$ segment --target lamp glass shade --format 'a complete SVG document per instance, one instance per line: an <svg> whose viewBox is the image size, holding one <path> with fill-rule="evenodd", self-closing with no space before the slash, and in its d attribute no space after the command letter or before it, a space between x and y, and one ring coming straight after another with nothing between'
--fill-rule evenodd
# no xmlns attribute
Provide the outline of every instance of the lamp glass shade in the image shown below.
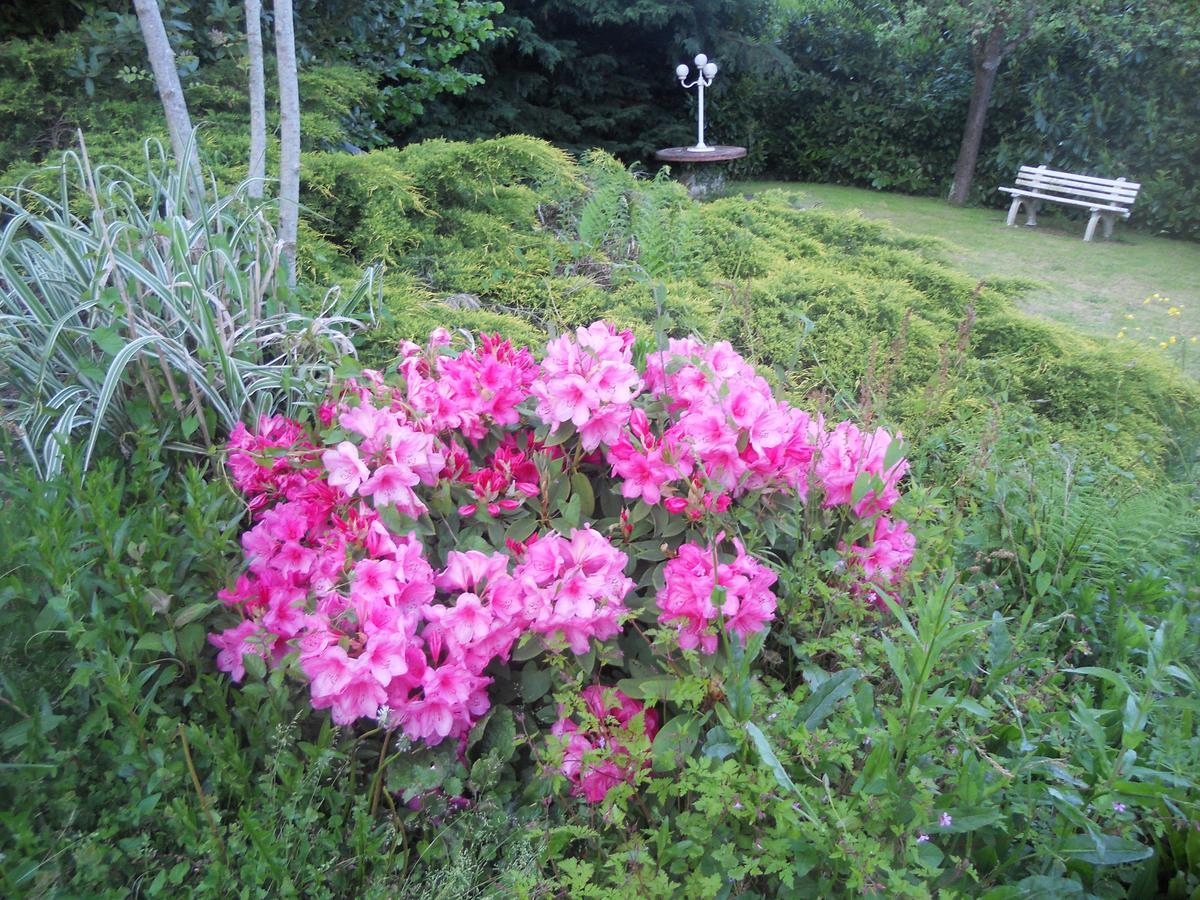
<svg viewBox="0 0 1200 900"><path fill-rule="evenodd" d="M684 79L688 75L689 69L686 64L681 64L676 67L675 72L677 78Z"/></svg>
<svg viewBox="0 0 1200 900"><path fill-rule="evenodd" d="M703 74L710 79L717 74L718 68L715 63L710 62L703 66Z"/></svg>
<svg viewBox="0 0 1200 900"><path fill-rule="evenodd" d="M701 68L707 64L708 60L707 56L702 53L695 55L694 61L695 65L699 68Z"/></svg>

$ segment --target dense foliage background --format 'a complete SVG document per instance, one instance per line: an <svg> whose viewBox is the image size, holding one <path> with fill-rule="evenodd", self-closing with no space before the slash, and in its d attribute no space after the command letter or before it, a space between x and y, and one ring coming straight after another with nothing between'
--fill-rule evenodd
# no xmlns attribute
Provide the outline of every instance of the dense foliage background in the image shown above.
<svg viewBox="0 0 1200 900"><path fill-rule="evenodd" d="M636 3L515 0L511 3L377 2L352 6L315 0L298 5L300 55L309 72L305 97L337 107L340 130L305 128L306 141L318 146L367 146L432 137L477 138L521 131L578 152L600 146L627 162L651 163L653 150L690 140L690 101L672 77L673 67L703 49L723 67L711 94L711 137L751 147L742 172L936 195L946 193L961 137L972 80L968 33L946 29L906 0L656 0ZM1193 137L1200 128L1200 98L1179 87L1200 79L1200 11L1194 1L1135 3L1118 0L1074 0L1046 9L1046 21L1003 62L988 118L973 196L982 202L1003 203L994 188L1010 181L1020 164L1037 164L1140 181L1144 186L1133 221L1135 227L1182 236L1200 236L1200 179ZM0 110L15 126L0 138L0 168L70 144L73 127L114 120L151 128L158 112L135 21L121 3L60 4L49 17L9 11L1 25ZM168 22L192 102L228 143L233 138L222 113L242 110L240 6L220 0L168 8ZM354 69L331 87L320 73L326 67Z"/></svg>

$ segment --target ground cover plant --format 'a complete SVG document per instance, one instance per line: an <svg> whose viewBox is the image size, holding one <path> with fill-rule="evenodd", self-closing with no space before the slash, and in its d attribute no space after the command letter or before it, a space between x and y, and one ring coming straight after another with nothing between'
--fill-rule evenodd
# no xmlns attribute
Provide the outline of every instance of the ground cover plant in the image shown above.
<svg viewBox="0 0 1200 900"><path fill-rule="evenodd" d="M4 890L11 895L166 893L346 896L848 896L1192 896L1200 886L1198 811L1196 384L1153 355L1033 319L1015 308L1023 284L965 276L945 263L944 248L857 217L804 208L780 192L694 204L669 180L638 178L603 153L577 161L535 139L513 138L307 158L298 309L314 312L329 285L354 286L373 262L375 325L353 335L359 359L335 360L311 403L261 409L205 457L171 448L153 420L132 422L85 463L86 437L63 445L60 474L41 479L7 430L0 507L0 783ZM25 222L8 222L4 238L38 241ZM10 380L4 404L32 396ZM180 254L165 264L186 273L194 261ZM127 402L147 402L132 377Z"/></svg>
<svg viewBox="0 0 1200 900"><path fill-rule="evenodd" d="M1200 330L1200 247L1192 242L1155 237L1131 229L1122 232L1095 253L1081 249L1082 223L1049 215L1034 229L1005 227L1003 214L994 210L954 208L938 200L836 185L749 181L730 186L730 195L782 190L795 193L802 204L828 212L859 212L871 219L886 221L911 236L928 236L948 243L944 254L958 269L986 281L1015 275L1031 284L1014 299L1020 309L1052 321L1061 322L1092 335L1134 340L1185 367L1192 375L1200 374L1200 363L1192 339Z"/></svg>

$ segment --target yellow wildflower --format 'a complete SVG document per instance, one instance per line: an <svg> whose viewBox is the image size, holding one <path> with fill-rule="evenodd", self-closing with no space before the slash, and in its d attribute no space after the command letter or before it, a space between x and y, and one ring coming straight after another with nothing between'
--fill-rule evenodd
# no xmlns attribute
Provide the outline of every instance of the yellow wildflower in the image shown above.
<svg viewBox="0 0 1200 900"><path fill-rule="evenodd" d="M1177 340L1176 336L1172 335L1169 339L1168 342L1171 346L1172 345L1176 344Z"/></svg>
<svg viewBox="0 0 1200 900"><path fill-rule="evenodd" d="M1171 306L1166 313L1170 316L1180 316L1180 308L1175 306Z"/></svg>
<svg viewBox="0 0 1200 900"><path fill-rule="evenodd" d="M1160 348L1165 349L1169 346L1167 342L1160 342L1159 345Z"/></svg>
<svg viewBox="0 0 1200 900"><path fill-rule="evenodd" d="M1127 313L1129 314L1125 314L1124 318L1128 320L1133 320L1135 316L1131 313Z"/></svg>

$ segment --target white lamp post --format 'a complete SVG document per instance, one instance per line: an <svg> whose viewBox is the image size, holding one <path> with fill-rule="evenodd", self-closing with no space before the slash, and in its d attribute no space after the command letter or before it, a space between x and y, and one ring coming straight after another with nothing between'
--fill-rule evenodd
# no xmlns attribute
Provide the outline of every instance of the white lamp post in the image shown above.
<svg viewBox="0 0 1200 900"><path fill-rule="evenodd" d="M704 138L704 89L711 84L718 71L717 65L709 60L705 54L701 53L695 56L694 63L698 70L698 74L695 80L689 84L687 80L690 70L686 64L680 64L676 69L676 75L685 89L698 87L698 140L695 146L687 149L692 152L711 152L716 148L706 145Z"/></svg>

